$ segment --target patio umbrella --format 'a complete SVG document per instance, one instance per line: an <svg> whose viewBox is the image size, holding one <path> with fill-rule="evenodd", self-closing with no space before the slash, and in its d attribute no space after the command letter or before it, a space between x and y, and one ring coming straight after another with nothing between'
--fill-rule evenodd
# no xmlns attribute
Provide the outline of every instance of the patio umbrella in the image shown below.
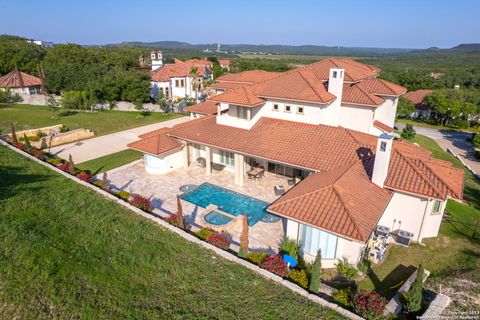
<svg viewBox="0 0 480 320"><path fill-rule="evenodd" d="M177 194L177 210L176 214L178 223L178 227L185 230L186 228L186 224L183 215L183 211L180 199L180 198Z"/></svg>

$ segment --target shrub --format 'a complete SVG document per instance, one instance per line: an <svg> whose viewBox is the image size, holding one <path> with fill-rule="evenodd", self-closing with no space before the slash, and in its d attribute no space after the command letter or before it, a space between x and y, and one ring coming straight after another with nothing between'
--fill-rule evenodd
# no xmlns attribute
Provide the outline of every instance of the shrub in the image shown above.
<svg viewBox="0 0 480 320"><path fill-rule="evenodd" d="M357 268L360 272L365 273L367 272L371 265L371 261L367 259L364 259L358 263Z"/></svg>
<svg viewBox="0 0 480 320"><path fill-rule="evenodd" d="M68 162L69 166L69 170L68 170L70 174L74 175L75 173L75 164L74 162L71 154L69 154L69 158Z"/></svg>
<svg viewBox="0 0 480 320"><path fill-rule="evenodd" d="M480 148L480 133L476 133L473 138L472 141L473 146L476 148Z"/></svg>
<svg viewBox="0 0 480 320"><path fill-rule="evenodd" d="M288 238L289 237L284 236L280 245L279 249L283 252L293 257L298 258L298 253L299 247L296 241Z"/></svg>
<svg viewBox="0 0 480 320"><path fill-rule="evenodd" d="M198 237L203 240L207 240L207 238L211 235L215 234L217 232L213 230L208 228L202 228L195 233L197 236Z"/></svg>
<svg viewBox="0 0 480 320"><path fill-rule="evenodd" d="M80 172L80 173L76 175L79 179L86 182L90 182L91 178L92 180L92 175L86 172Z"/></svg>
<svg viewBox="0 0 480 320"><path fill-rule="evenodd" d="M46 136L43 132L39 130L38 132L37 130L36 137L38 139L37 141L41 139L42 137Z"/></svg>
<svg viewBox="0 0 480 320"><path fill-rule="evenodd" d="M225 250L229 249L230 245L230 240L222 233L216 233L209 236L208 235L207 242L217 247Z"/></svg>
<svg viewBox="0 0 480 320"><path fill-rule="evenodd" d="M24 151L28 152L26 153L31 153L33 149L32 144L31 146L30 139L26 136L28 135L24 134L24 142L25 146L24 147Z"/></svg>
<svg viewBox="0 0 480 320"><path fill-rule="evenodd" d="M417 271L417 275L408 292L403 294L405 310L409 313L415 313L421 310L422 304L423 277L424 269L421 263Z"/></svg>
<svg viewBox="0 0 480 320"><path fill-rule="evenodd" d="M259 265L261 268L266 269L266 270L281 276L287 276L289 272L288 273L288 268L286 263L284 262L282 257L279 255L271 255L262 261Z"/></svg>
<svg viewBox="0 0 480 320"><path fill-rule="evenodd" d="M320 288L322 275L321 262L321 250L319 249L316 256L313 264L311 270L311 274L310 281L309 290L313 292L318 293L318 292Z"/></svg>
<svg viewBox="0 0 480 320"><path fill-rule="evenodd" d="M287 277L295 283L304 288L307 288L308 286L308 279L307 272L304 270L292 270Z"/></svg>
<svg viewBox="0 0 480 320"><path fill-rule="evenodd" d="M11 127L11 139L12 145L16 146L18 143L18 141L15 128L14 124L12 122Z"/></svg>
<svg viewBox="0 0 480 320"><path fill-rule="evenodd" d="M355 267L355 266L351 264L344 258L343 259L338 261L337 265L336 265L338 273L343 276L350 279L354 278L358 275L358 271Z"/></svg>
<svg viewBox="0 0 480 320"><path fill-rule="evenodd" d="M263 252L251 252L247 254L247 260L257 265L258 265L268 257L268 254Z"/></svg>
<svg viewBox="0 0 480 320"><path fill-rule="evenodd" d="M24 150L25 146L23 143L16 143L15 146L16 147L21 150Z"/></svg>
<svg viewBox="0 0 480 320"><path fill-rule="evenodd" d="M162 219L172 225L177 226L178 226L178 218L176 214L171 214L167 216Z"/></svg>
<svg viewBox="0 0 480 320"><path fill-rule="evenodd" d="M67 163L61 162L57 165L57 169L58 168L63 171L65 172L69 172L70 170L70 165Z"/></svg>
<svg viewBox="0 0 480 320"><path fill-rule="evenodd" d="M63 133L69 131L69 128L67 126L63 126L60 128L60 132Z"/></svg>
<svg viewBox="0 0 480 320"><path fill-rule="evenodd" d="M414 138L416 134L416 133L412 125L410 124L406 124L405 128L402 130L401 137L405 139L410 140Z"/></svg>
<svg viewBox="0 0 480 320"><path fill-rule="evenodd" d="M375 320L383 318L383 312L387 301L376 292L369 293L365 290L361 290L355 294L352 300L352 306L354 311L361 316L368 320Z"/></svg>
<svg viewBox="0 0 480 320"><path fill-rule="evenodd" d="M153 211L153 207L151 204L151 203L150 199L140 195L136 194L130 202L132 205L143 210L147 212L151 212Z"/></svg>
<svg viewBox="0 0 480 320"><path fill-rule="evenodd" d="M130 197L130 193L126 191L120 191L114 194L116 195L116 196L123 200L128 202Z"/></svg>
<svg viewBox="0 0 480 320"><path fill-rule="evenodd" d="M57 166L61 163L63 162L61 158L56 157L52 157L54 158L51 158L47 160L46 161L52 165Z"/></svg>
<svg viewBox="0 0 480 320"><path fill-rule="evenodd" d="M344 288L346 289L341 289L336 291L332 296L333 301L339 305L345 308L349 308L351 306L352 292L350 288Z"/></svg>
<svg viewBox="0 0 480 320"><path fill-rule="evenodd" d="M100 188L105 190L107 189L105 183L101 180L96 180L92 182L92 184Z"/></svg>

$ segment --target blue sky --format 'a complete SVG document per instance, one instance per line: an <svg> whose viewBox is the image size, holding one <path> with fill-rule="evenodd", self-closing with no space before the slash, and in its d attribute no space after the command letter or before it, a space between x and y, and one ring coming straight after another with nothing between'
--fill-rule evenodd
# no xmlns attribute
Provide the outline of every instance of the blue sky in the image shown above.
<svg viewBox="0 0 480 320"><path fill-rule="evenodd" d="M375 47L422 48L434 46L449 47L462 43L480 42L480 0L382 0L346 0L340 1L286 0L231 0L186 0L180 1L146 0L128 1L116 0L80 0L70 1L50 0L46 1L38 0L0 0L0 33L14 34L47 41L89 44L101 44L125 41L145 41L174 40L195 43L240 43L263 44L303 44Z"/></svg>

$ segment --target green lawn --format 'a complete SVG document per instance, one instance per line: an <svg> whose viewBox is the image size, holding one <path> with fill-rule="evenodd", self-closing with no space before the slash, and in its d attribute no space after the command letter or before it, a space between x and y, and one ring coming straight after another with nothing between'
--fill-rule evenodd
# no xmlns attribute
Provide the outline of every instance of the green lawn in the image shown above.
<svg viewBox="0 0 480 320"><path fill-rule="evenodd" d="M89 170L91 173L96 174L102 172L108 171L121 166L142 158L143 154L135 150L129 149L122 151L105 156L88 161L81 163L76 165L77 168L83 170Z"/></svg>
<svg viewBox="0 0 480 320"><path fill-rule="evenodd" d="M466 128L459 128L439 125L432 122L428 122L428 120L425 121L413 119L399 118L400 119L396 119L396 122L408 124L410 124L414 126L422 127L434 129L449 130L460 131L464 131L479 132L480 128L476 127Z"/></svg>
<svg viewBox="0 0 480 320"><path fill-rule="evenodd" d="M446 212L450 215L444 219L438 237L424 240L425 246L414 244L407 248L399 246L393 246L389 249L387 258L380 264L372 268L367 278L358 285L363 288L374 289L390 298L403 282L416 268L420 263L424 263L425 268L432 271L426 286L437 291L442 287L442 291L455 300L448 309L453 310L471 310L473 306L480 303L480 233L475 240L472 236L476 223L480 218L480 183L466 169L465 178L465 199L469 201L471 205L464 205L452 200L448 200ZM450 161L457 167L463 168L462 164L450 154L442 150L435 141L425 136L417 135L414 140L423 147L431 151L434 157Z"/></svg>
<svg viewBox="0 0 480 320"><path fill-rule="evenodd" d="M172 113L167 114L159 113L151 113L145 116L140 116L139 112L111 111L83 112L78 112L64 113L58 112L54 115L50 109L46 107L29 105L0 105L0 132L7 133L11 132L11 123L14 123L16 130L20 130L36 128L58 124L62 124L66 126L71 130L81 128L91 129L97 136L150 124L172 119L185 115Z"/></svg>
<svg viewBox="0 0 480 320"><path fill-rule="evenodd" d="M41 319L49 318L78 319L267 319L341 319L334 311L325 309L237 264L225 260L208 250L204 249L104 198L95 192L68 179L5 148L0 148L0 319Z"/></svg>

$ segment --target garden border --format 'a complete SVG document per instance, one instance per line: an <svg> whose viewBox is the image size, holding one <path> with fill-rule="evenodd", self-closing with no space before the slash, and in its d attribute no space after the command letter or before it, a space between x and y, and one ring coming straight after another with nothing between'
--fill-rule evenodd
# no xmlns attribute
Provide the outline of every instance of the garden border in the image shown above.
<svg viewBox="0 0 480 320"><path fill-rule="evenodd" d="M284 286L296 293L301 295L309 300L322 306L333 310L346 317L353 320L363 320L365 319L356 314L324 299L317 295L311 293L297 285L253 264L197 238L151 214L149 214L138 208L118 198L112 194L59 169L13 146L0 139L0 144L30 159L37 163L54 171L75 182L85 186L93 190L107 198L129 209L135 213L153 222L182 237L188 241L192 242L214 252L218 255L228 260L239 264L261 275L266 278Z"/></svg>

